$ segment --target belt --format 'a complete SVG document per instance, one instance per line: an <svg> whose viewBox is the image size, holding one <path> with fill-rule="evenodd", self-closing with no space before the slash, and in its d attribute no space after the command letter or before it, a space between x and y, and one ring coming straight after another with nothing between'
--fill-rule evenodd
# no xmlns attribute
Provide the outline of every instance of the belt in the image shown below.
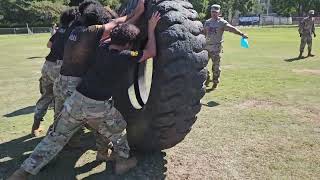
<svg viewBox="0 0 320 180"><path fill-rule="evenodd" d="M62 80L68 81L72 80L70 81L81 81L81 78L80 77L66 76L60 74L59 78Z"/></svg>
<svg viewBox="0 0 320 180"><path fill-rule="evenodd" d="M83 101L94 104L104 104L112 106L114 105L114 101L113 101L112 97L109 99L104 101L100 101L89 98L80 93L81 92L75 91L74 94L75 96L79 96Z"/></svg>

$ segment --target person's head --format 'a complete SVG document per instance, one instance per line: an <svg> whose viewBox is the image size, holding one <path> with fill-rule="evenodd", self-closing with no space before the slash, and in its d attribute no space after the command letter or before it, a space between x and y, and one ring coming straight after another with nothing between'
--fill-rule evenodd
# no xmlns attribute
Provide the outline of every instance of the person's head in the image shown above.
<svg viewBox="0 0 320 180"><path fill-rule="evenodd" d="M132 24L121 24L113 29L110 34L111 44L112 45L114 45L122 47L125 49L129 49L132 48L133 43L135 42L140 32L139 28Z"/></svg>
<svg viewBox="0 0 320 180"><path fill-rule="evenodd" d="M220 16L220 12L221 6L217 4L215 4L211 6L211 17L215 19L216 19Z"/></svg>
<svg viewBox="0 0 320 180"><path fill-rule="evenodd" d="M309 18L310 16L311 18L315 16L315 11L314 10L310 10L308 14L309 14Z"/></svg>
<svg viewBox="0 0 320 180"><path fill-rule="evenodd" d="M61 27L68 27L72 21L74 21L78 15L78 9L75 7L71 7L64 11L63 12L60 17L60 21Z"/></svg>
<svg viewBox="0 0 320 180"><path fill-rule="evenodd" d="M100 6L98 5L102 6L101 3L96 0L87 0L83 1L83 2L79 4L79 11L81 15L83 14L85 9L90 5L92 4L96 5Z"/></svg>
<svg viewBox="0 0 320 180"><path fill-rule="evenodd" d="M83 11L81 14L81 23L85 26L96 25L100 25L108 23L111 19L107 12L106 14L106 9L100 4L89 4Z"/></svg>

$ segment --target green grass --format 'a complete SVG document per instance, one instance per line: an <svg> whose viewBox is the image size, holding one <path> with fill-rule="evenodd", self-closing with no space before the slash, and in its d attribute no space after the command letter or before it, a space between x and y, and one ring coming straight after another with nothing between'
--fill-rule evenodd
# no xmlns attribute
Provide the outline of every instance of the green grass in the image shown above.
<svg viewBox="0 0 320 180"><path fill-rule="evenodd" d="M193 129L183 142L171 149L166 151L167 155L165 159L157 155L149 156L143 159L138 168L124 177L116 177L104 170L109 166L104 164L98 165L93 162L95 153L89 148L76 153L72 152L64 152L52 163L37 176L32 178L39 179L102 179L109 178L146 179L162 179L164 171L168 179L318 179L320 171L320 58L316 57L292 62L285 61L298 56L299 38L296 28L253 28L244 30L250 37L250 49L241 49L239 37L226 32L222 65L222 72L221 83L217 90L207 94L202 101L204 105L196 123ZM40 139L28 137L32 122L32 108L39 96L38 83L41 66L48 51L44 46L50 36L47 34L28 36L0 36L0 144L0 177L7 177L26 157ZM314 39L314 53L320 56L320 40ZM45 127L53 120L51 110L46 117Z"/></svg>

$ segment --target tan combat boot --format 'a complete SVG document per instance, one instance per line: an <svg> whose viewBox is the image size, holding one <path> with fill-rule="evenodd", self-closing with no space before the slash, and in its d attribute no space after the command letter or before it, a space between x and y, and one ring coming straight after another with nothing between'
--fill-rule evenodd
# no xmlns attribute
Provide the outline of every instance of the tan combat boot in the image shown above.
<svg viewBox="0 0 320 180"><path fill-rule="evenodd" d="M17 170L6 180L27 180L29 175L30 175L30 174L21 168Z"/></svg>
<svg viewBox="0 0 320 180"><path fill-rule="evenodd" d="M214 90L217 89L218 84L217 83L213 83L212 87L210 87Z"/></svg>
<svg viewBox="0 0 320 180"><path fill-rule="evenodd" d="M31 134L36 137L39 137L43 131L44 130L40 127L41 121L41 120L34 119L34 122L32 126Z"/></svg>
<svg viewBox="0 0 320 180"><path fill-rule="evenodd" d="M98 150L96 157L96 161L100 162L105 161L115 161L115 156L111 149L106 149L108 150Z"/></svg>
<svg viewBox="0 0 320 180"><path fill-rule="evenodd" d="M115 174L120 175L124 174L130 170L131 169L135 167L136 167L137 163L137 159L134 157L129 158L127 159L128 158L123 158L117 155L115 159L115 161L114 170Z"/></svg>
<svg viewBox="0 0 320 180"><path fill-rule="evenodd" d="M313 57L316 56L312 54L310 50L308 52L308 57Z"/></svg>

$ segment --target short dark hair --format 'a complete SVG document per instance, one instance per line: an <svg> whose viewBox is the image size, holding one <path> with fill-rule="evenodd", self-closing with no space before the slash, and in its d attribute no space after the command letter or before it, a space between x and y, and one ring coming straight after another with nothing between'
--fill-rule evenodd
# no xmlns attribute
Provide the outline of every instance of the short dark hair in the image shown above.
<svg viewBox="0 0 320 180"><path fill-rule="evenodd" d="M86 0L82 2L79 4L79 11L81 15L83 14L85 9L90 5L92 4L96 5L100 6L98 5L102 6L101 3L96 0Z"/></svg>
<svg viewBox="0 0 320 180"><path fill-rule="evenodd" d="M112 44L123 46L127 44L127 43L132 44L137 38L140 32L139 28L132 24L128 24L126 23L118 26L113 29L110 34L111 41L111 45Z"/></svg>
<svg viewBox="0 0 320 180"><path fill-rule="evenodd" d="M74 7L70 7L72 8L68 8L67 10L63 11L60 17L60 23L62 27L68 27L70 23L74 20L75 20L78 15L78 8Z"/></svg>
<svg viewBox="0 0 320 180"><path fill-rule="evenodd" d="M111 19L111 18L106 11L106 10L102 5L92 4L91 4L85 8L81 16L82 22L84 26L96 25L101 24L99 25L108 23Z"/></svg>

